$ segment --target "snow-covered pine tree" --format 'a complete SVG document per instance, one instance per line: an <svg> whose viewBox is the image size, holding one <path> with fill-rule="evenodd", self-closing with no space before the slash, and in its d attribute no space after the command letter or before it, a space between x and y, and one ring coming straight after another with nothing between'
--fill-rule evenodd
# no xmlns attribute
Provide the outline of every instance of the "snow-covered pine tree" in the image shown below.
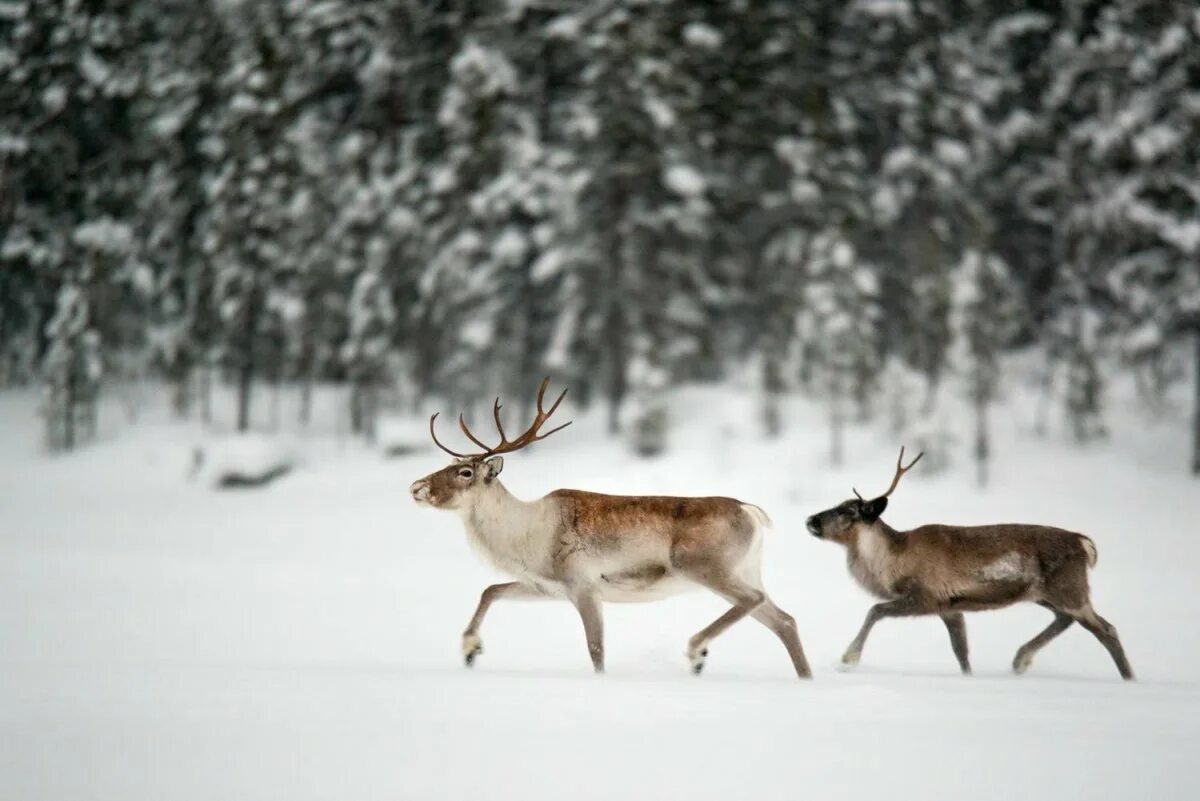
<svg viewBox="0 0 1200 801"><path fill-rule="evenodd" d="M59 288L54 312L47 324L45 333L48 345L42 367L45 395L42 411L46 425L46 444L52 450L70 450L90 440L96 433L97 411L96 405L103 368L99 334L92 325L87 287L81 282L68 281Z"/></svg>
<svg viewBox="0 0 1200 801"><path fill-rule="evenodd" d="M349 315L349 334L341 353L350 385L351 394L350 409L352 430L373 440L375 432L375 422L380 404L380 393L385 387L391 375L389 360L392 356L392 339L396 314L390 293L390 288L382 276L382 267L376 256L375 263L369 263L357 277L350 296Z"/></svg>
<svg viewBox="0 0 1200 801"><path fill-rule="evenodd" d="M296 260L287 243L296 241L294 203L307 183L296 138L287 135L300 117L328 87L311 85L296 64L304 43L295 38L295 8L265 4L246 4L228 7L224 22L230 46L228 66L220 81L224 99L206 147L210 148L214 167L207 181L208 196L203 235L205 255L212 265L218 351L237 388L236 425L241 432L251 427L253 387L263 377L278 381L290 371L284 339L288 310L296 307L285 299L294 296ZM310 218L304 223L319 227L324 221Z"/></svg>
<svg viewBox="0 0 1200 801"><path fill-rule="evenodd" d="M878 280L871 264L863 263L853 247L835 232L827 231L816 235L807 246L802 282L804 299L795 324L803 361L800 368L810 371L813 389L827 404L830 422L830 463L837 466L844 460L844 429L856 412L865 409L876 385L881 367L880 336L880 301Z"/></svg>
<svg viewBox="0 0 1200 801"><path fill-rule="evenodd" d="M653 351L654 361L674 379L689 368L702 365L701 358L684 363L684 355L705 353L703 326L695 325L709 303L704 296L712 287L708 262L709 183L701 159L684 134L697 90L694 78L680 69L680 36L670 8L618 4L599 10L572 11L558 15L546 26L547 51L564 72L579 74L579 90L556 109L563 140L581 170L579 225L575 238L583 251L568 285L575 294L565 302L582 330L589 332L575 353L584 373L595 377L608 403L609 428L619 428L622 407L630 391L631 366L640 352Z"/></svg>
<svg viewBox="0 0 1200 801"><path fill-rule="evenodd" d="M74 236L92 224L127 230L144 169L143 139L130 111L144 91L141 54L152 9L114 0L84 4L71 2L9 3L0 16L0 198L0 315L0 356L19 377L33 359L50 356L50 322L65 337L44 370L47 376L61 376L65 365L82 363L81 348L90 352L106 344L73 329L75 325L127 325L107 318L106 311L126 313L120 306L105 307L105 300L121 290L108 284L129 277L121 270L85 277L90 267ZM67 371L76 376L91 374L92 370L72 367ZM61 291L73 286L79 294Z"/></svg>
<svg viewBox="0 0 1200 801"><path fill-rule="evenodd" d="M220 101L220 79L225 73L229 48L222 16L212 0L196 0L147 17L150 34L141 52L146 89L133 109L139 129L146 139L147 175L136 202L138 237L143 243L142 255L153 272L156 284L152 305L144 321L154 367L170 386L170 403L176 414L187 417L197 407L206 422L210 417L215 325L211 266L201 243L203 217L208 199L205 186L214 153L208 151Z"/></svg>
<svg viewBox="0 0 1200 801"><path fill-rule="evenodd" d="M968 249L954 272L954 290L950 320L953 333L952 362L965 384L966 394L975 417L972 454L976 464L976 476L980 487L988 482L988 467L992 454L989 409L997 399L1002 377L1001 355L1007 351L1020 329L1022 321L1022 296L1005 263L995 254Z"/></svg>

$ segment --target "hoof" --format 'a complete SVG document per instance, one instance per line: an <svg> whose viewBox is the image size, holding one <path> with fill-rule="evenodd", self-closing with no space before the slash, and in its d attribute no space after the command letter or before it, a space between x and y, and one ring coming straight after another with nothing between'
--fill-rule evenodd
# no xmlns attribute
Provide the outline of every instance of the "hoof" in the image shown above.
<svg viewBox="0 0 1200 801"><path fill-rule="evenodd" d="M700 675L703 669L708 652L708 648L703 648L697 651L689 649L688 657L691 664L691 668L694 675Z"/></svg>
<svg viewBox="0 0 1200 801"><path fill-rule="evenodd" d="M861 657L861 653L856 651L847 651L842 657L841 664L848 667L856 666L859 662Z"/></svg>
<svg viewBox="0 0 1200 801"><path fill-rule="evenodd" d="M1018 654L1014 659L1012 667L1015 674L1020 675L1026 672L1032 663L1032 657Z"/></svg>
<svg viewBox="0 0 1200 801"><path fill-rule="evenodd" d="M480 638L473 634L463 635L462 649L464 664L468 668L473 666L474 661L479 654L483 653L483 648Z"/></svg>

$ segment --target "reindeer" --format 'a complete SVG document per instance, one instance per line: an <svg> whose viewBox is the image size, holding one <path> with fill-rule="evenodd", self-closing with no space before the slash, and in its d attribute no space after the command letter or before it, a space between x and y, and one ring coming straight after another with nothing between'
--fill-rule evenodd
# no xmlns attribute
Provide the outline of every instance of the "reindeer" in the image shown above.
<svg viewBox="0 0 1200 801"><path fill-rule="evenodd" d="M436 413L430 419L430 434L435 444L455 459L450 465L411 484L410 493L419 505L455 511L463 522L469 543L484 559L515 580L486 587L462 637L462 654L468 668L484 650L478 631L491 604L499 599L564 599L573 604L581 617L592 665L597 673L604 672L602 602L648 602L691 588L707 588L732 604L731 608L690 639L686 653L695 674L702 672L710 641L747 615L765 625L783 642L799 678L811 677L793 618L777 607L765 593L761 580L761 532L770 522L762 508L727 497L616 496L560 488L531 503L517 499L498 480L507 455L565 428L569 422L540 434L542 428L566 395L565 389L547 410L542 406L549 379L544 379L536 395L536 417L525 432L509 441L501 422L499 397L492 410L501 442L491 447L472 434L461 414L458 423L464 435L483 451L461 454L440 443L435 432Z"/></svg>
<svg viewBox="0 0 1200 801"><path fill-rule="evenodd" d="M1013 524L978 526L926 525L904 532L892 528L879 519L902 476L920 460L922 452L905 467L902 447L892 482L886 493L868 502L854 489L855 498L807 518L810 534L846 546L848 569L861 586L883 601L874 605L841 660L845 665L857 664L871 628L882 618L938 614L944 622L955 655L964 674L971 672L963 612L1002 608L1020 602L1035 602L1054 613L1054 622L1017 651L1012 666L1017 675L1026 672L1037 652L1077 621L1107 648L1124 680L1134 678L1115 628L1095 611L1089 597L1088 570L1096 564L1097 554L1093 540L1080 534L1048 526Z"/></svg>

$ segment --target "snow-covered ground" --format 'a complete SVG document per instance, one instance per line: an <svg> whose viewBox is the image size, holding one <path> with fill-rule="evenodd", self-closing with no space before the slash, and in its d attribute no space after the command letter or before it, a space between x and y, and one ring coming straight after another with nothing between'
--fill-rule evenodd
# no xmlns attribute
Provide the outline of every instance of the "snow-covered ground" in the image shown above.
<svg viewBox="0 0 1200 801"><path fill-rule="evenodd" d="M641 462L601 435L600 415L590 416L529 452L509 457L503 479L515 495L531 498L562 485L611 492L733 495L764 506L776 520L765 547L765 581L777 603L796 617L816 678L796 681L782 647L766 629L747 620L714 642L704 676L691 676L683 656L686 640L725 608L718 599L694 594L654 604L606 606L607 676L592 676L577 616L563 603L498 603L482 629L486 651L472 671L461 667L458 638L484 586L498 579L470 553L454 516L415 507L405 491L411 481L445 464L435 450L392 459L334 437L308 441L296 471L264 489L220 492L188 476L197 430L150 419L69 457L41 455L28 396L0 398L0 799L355 799L879 799L1194 798L1200 733L1200 607L1195 570L1200 561L1200 484L1184 475L1186 440L1179 413L1152 423L1118 404L1114 440L1087 450L1033 438L1023 406L999 415L993 489L977 490L968 465L934 478L915 470L901 485L886 516L890 523L1034 521L1085 531L1099 544L1093 582L1095 606L1118 627L1139 680L1123 684L1103 647L1078 626L1044 649L1026 676L1010 675L1012 654L1050 620L1044 609L1025 607L967 617L976 676L961 678L939 620L883 621L854 672L839 671L837 659L871 603L846 574L842 549L806 535L803 518L850 495L886 487L899 443L873 427L851 432L844 469L825 467L826 432L819 412L797 401L787 438L771 443L752 433L745 401L726 391L696 390L683 399L669 457Z"/></svg>

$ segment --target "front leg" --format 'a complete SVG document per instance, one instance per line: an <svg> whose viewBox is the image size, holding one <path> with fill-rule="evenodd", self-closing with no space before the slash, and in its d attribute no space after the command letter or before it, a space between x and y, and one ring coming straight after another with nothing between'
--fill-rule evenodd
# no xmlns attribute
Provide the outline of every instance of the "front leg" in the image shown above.
<svg viewBox="0 0 1200 801"><path fill-rule="evenodd" d="M887 617L908 616L926 614L930 611L917 595L911 594L894 600L876 604L871 607L861 628L856 637L848 647L842 658L842 663L846 665L854 665L858 663L867 638L874 625L880 620Z"/></svg>
<svg viewBox="0 0 1200 801"><path fill-rule="evenodd" d="M579 612L584 628L589 653L595 673L604 673L603 630L603 623L600 597L597 591L591 588L586 588L571 592L569 598Z"/></svg>
<svg viewBox="0 0 1200 801"><path fill-rule="evenodd" d="M958 662L963 675L970 675L972 671L970 667L968 645L964 615L960 612L947 612L940 615L948 631L953 651Z"/></svg>
<svg viewBox="0 0 1200 801"><path fill-rule="evenodd" d="M490 606L494 601L502 598L509 599L528 600L546 598L545 594L533 587L520 582L511 582L492 585L486 588L482 593L475 612L462 636L462 652L466 666L471 667L477 655L483 652L482 642L477 632Z"/></svg>

